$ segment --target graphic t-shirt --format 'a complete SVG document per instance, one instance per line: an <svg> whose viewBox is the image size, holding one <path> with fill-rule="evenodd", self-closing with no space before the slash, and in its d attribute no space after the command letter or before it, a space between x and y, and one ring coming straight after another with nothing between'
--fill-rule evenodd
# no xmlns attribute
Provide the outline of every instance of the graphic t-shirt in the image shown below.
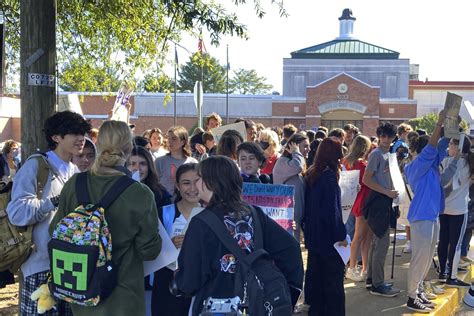
<svg viewBox="0 0 474 316"><path fill-rule="evenodd" d="M250 214L241 219L237 219L230 216L224 216L223 221L232 237L238 242L239 247L247 253L251 253L253 251L254 247L253 239L254 235L253 220ZM220 259L221 271L224 272L231 273L235 273L236 269L236 260L235 256L231 253L225 255Z"/></svg>

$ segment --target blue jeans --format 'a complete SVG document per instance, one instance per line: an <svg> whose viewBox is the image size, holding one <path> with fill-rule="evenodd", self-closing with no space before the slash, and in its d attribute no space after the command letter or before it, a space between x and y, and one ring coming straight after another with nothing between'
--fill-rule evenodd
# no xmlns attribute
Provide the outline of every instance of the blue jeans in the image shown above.
<svg viewBox="0 0 474 316"><path fill-rule="evenodd" d="M469 246L472 235L472 229L466 229L466 231L463 238L461 246L461 257L463 257L467 256L469 250Z"/></svg>

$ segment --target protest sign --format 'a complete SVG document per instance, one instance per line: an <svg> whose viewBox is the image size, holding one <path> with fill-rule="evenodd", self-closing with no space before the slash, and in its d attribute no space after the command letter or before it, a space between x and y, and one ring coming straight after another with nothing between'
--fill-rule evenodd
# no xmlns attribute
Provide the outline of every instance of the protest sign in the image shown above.
<svg viewBox="0 0 474 316"><path fill-rule="evenodd" d="M282 227L291 234L293 234L294 206L294 186L277 184L244 183L243 188L243 198L248 204L258 206L270 217L274 220Z"/></svg>
<svg viewBox="0 0 474 316"><path fill-rule="evenodd" d="M113 120L120 121L124 122L128 124L129 122L129 110L128 106L129 100L134 90L125 83L122 86L118 92L114 105L112 109L111 118L109 119Z"/></svg>
<svg viewBox="0 0 474 316"><path fill-rule="evenodd" d="M444 137L449 138L459 139L459 114L462 101L462 97L453 93L447 92L444 110L446 110L446 118L444 124Z"/></svg>
<svg viewBox="0 0 474 316"><path fill-rule="evenodd" d="M220 138L225 131L228 130L235 130L240 133L243 138L243 142L247 141L247 137L246 136L247 134L244 122L239 122L237 123L229 124L211 129L211 131L214 137L216 144L218 143Z"/></svg>
<svg viewBox="0 0 474 316"><path fill-rule="evenodd" d="M158 257L151 261L144 261L144 275L146 276L160 269L173 263L177 260L179 252L176 248L172 242L160 220L158 225L159 232L162 242L162 246L161 251Z"/></svg>
<svg viewBox="0 0 474 316"><path fill-rule="evenodd" d="M343 221L345 224L349 216L358 193L359 180L360 170L351 170L349 171L341 171L339 180L339 184L341 191L341 195L342 213Z"/></svg>
<svg viewBox="0 0 474 316"><path fill-rule="evenodd" d="M389 162L389 166L390 176L392 181L393 187L398 193L398 197L393 200L393 206L397 206L405 202L407 198L406 192L405 183L401 174L396 155L395 153L387 153Z"/></svg>

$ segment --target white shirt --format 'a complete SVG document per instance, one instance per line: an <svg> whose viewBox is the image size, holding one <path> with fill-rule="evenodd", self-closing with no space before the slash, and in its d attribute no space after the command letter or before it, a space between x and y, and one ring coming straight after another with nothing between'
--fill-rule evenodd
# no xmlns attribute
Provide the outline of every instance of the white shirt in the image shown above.
<svg viewBox="0 0 474 316"><path fill-rule="evenodd" d="M62 178L63 182L65 182L73 175L78 172L79 172L79 170L76 165L71 162L66 162L59 157L54 151L49 151L46 153L48 160L48 162L52 168L56 171L58 175Z"/></svg>
<svg viewBox="0 0 474 316"><path fill-rule="evenodd" d="M459 215L466 214L468 211L469 194L470 178L470 173L469 166L465 159L462 158L457 161L457 168L455 173L452 179L448 185L452 190L445 198L445 207L444 214L453 215ZM448 157L443 161L443 165L447 166L452 159L452 157ZM446 193L446 186L445 191Z"/></svg>

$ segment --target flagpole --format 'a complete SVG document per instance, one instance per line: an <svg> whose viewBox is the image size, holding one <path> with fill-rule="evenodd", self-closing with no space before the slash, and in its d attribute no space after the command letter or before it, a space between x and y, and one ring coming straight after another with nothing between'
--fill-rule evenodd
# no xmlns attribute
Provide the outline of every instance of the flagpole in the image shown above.
<svg viewBox="0 0 474 316"><path fill-rule="evenodd" d="M229 124L229 47L227 43L226 50L227 63L226 72L226 124Z"/></svg>
<svg viewBox="0 0 474 316"><path fill-rule="evenodd" d="M177 62L178 64L177 56L177 52L176 43L175 45L175 56L174 83L174 110L173 125L176 126L177 124Z"/></svg>

